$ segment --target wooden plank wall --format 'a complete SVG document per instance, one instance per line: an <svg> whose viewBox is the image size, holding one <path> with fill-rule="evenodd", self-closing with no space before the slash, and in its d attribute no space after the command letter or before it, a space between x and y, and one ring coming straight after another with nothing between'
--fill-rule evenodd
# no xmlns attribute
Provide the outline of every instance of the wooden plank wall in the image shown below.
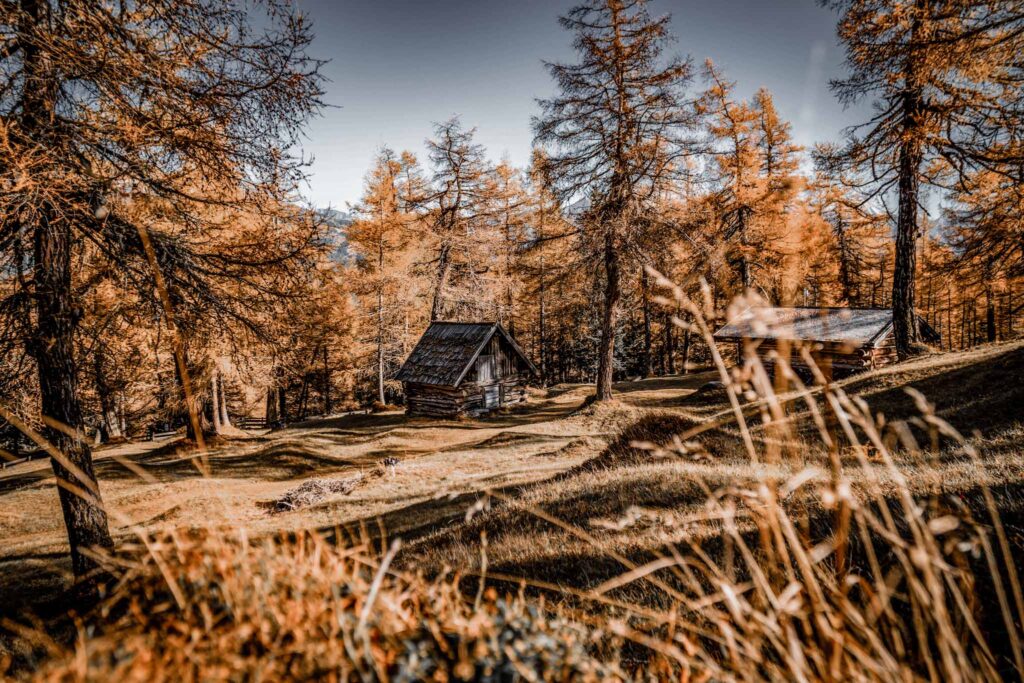
<svg viewBox="0 0 1024 683"><path fill-rule="evenodd" d="M829 343L813 343L811 353L822 371L829 367L835 373L844 375L876 368L895 363L897 359L893 337L889 335L878 348L857 348L847 344ZM779 350L779 343L775 340L761 340L756 342L756 353L766 367L774 367ZM791 367L807 369L799 345L790 343L787 350ZM742 342L737 346L742 351Z"/></svg>
<svg viewBox="0 0 1024 683"><path fill-rule="evenodd" d="M461 413L475 414L484 411L484 386L477 383L477 371L474 365L458 388L453 387L413 383L405 383L407 414L415 416L438 417L453 417ZM522 402L527 397L518 356L496 334L480 355L494 355L497 377L485 386L501 386L501 405L508 405Z"/></svg>

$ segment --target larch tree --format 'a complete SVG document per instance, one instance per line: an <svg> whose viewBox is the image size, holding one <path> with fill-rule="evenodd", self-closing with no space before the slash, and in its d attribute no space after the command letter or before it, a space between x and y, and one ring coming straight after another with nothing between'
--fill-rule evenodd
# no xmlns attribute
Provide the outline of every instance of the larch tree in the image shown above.
<svg viewBox="0 0 1024 683"><path fill-rule="evenodd" d="M533 331L534 351L543 383L549 382L552 373L553 311L558 305L550 290L559 280L559 272L570 261L566 257L571 247L570 242L577 234L577 230L563 215L547 156L541 148L533 149L527 176L527 206L525 243L520 264L523 281L522 285L528 308L532 308L532 313L524 317L531 322L526 327Z"/></svg>
<svg viewBox="0 0 1024 683"><path fill-rule="evenodd" d="M772 298L781 304L787 304L795 294L796 280L790 277L788 272L793 264L805 255L815 256L806 250L808 245L824 237L812 233L817 226L807 219L806 204L802 193L805 183L799 168L803 148L792 141L791 124L780 117L775 107L773 97L767 89L761 88L753 96L753 109L757 116L756 135L762 181L763 195L760 199L759 221L763 226L764 240L767 256L771 260Z"/></svg>
<svg viewBox="0 0 1024 683"><path fill-rule="evenodd" d="M433 271L431 292L430 321L439 320L460 310L477 309L477 305L459 299L458 292L452 297L452 275L463 285L473 281L478 271L472 257L480 239L485 236L488 227L485 222L490 194L489 169L482 146L474 142L475 129L464 130L457 116L435 126L435 137L426 142L433 169L431 187L418 201L418 205L427 214L424 220L428 231L435 241L435 253L429 264Z"/></svg>
<svg viewBox="0 0 1024 683"><path fill-rule="evenodd" d="M848 76L831 84L843 105L869 99L876 107L873 118L851 130L847 154L868 171L873 196L896 194L895 258L892 291L895 342L901 358L913 352L918 336L915 296L916 244L920 231L921 184L952 185L977 168L1009 173L1020 183L1022 151L1019 140L1023 80L1018 57L1024 50L1024 3L1019 0L826 0L825 4L841 12L838 34L846 48Z"/></svg>
<svg viewBox="0 0 1024 683"><path fill-rule="evenodd" d="M952 201L946 212L948 228L947 242L951 248L951 256L945 266L943 275L955 277L964 290L984 295L986 339L994 342L998 336L998 317L1003 319L1007 334L1012 333L1014 319L1024 308L1014 298L1024 274L1024 186L1001 174L984 171L968 176L959 192L953 193ZM1006 301L1002 315L997 315L1000 307L995 303L998 287Z"/></svg>
<svg viewBox="0 0 1024 683"><path fill-rule="evenodd" d="M259 5L232 1L178 0L174 2L84 3L67 0L14 0L0 4L0 144L0 254L18 285L0 304L1 314L28 320L23 342L35 362L41 407L76 577L97 568L87 548L112 546L107 515L93 468L90 449L82 435L83 417L74 340L84 310L73 287L81 245L91 243L123 272L121 281L153 298L154 285L171 287L183 301L200 302L223 317L243 317L244 308L214 298L219 289L210 282L244 277L268 263L277 263L302 246L288 239L277 241L267 225L225 250L208 251L209 240L186 240L211 224L205 210L214 205L260 210L290 191L301 176L302 162L290 155L302 123L320 107L319 63L305 54L312 36L308 22L283 1L267 0ZM159 200L160 215L127 209L143 199ZM258 273L251 282L257 296L275 286Z"/></svg>
<svg viewBox="0 0 1024 683"><path fill-rule="evenodd" d="M833 238L832 245L835 255L840 301L849 306L867 306L872 304L869 291L878 278L879 264L885 253L885 244L888 239L884 214L874 211L866 204L865 199L854 187L857 182L846 177L843 160L836 145L823 143L815 147L812 154L815 168L814 176L810 183L810 202L819 216L830 226Z"/></svg>
<svg viewBox="0 0 1024 683"><path fill-rule="evenodd" d="M705 121L710 138L709 150L712 159L711 168L714 182L718 188L715 199L722 228L723 243L729 244L729 259L734 266L740 294L755 285L756 254L764 254L764 243L756 233L754 222L766 193L760 172L761 160L759 152L757 126L760 116L747 102L735 100L733 96L734 83L726 80L709 59L705 64L704 76L709 85L698 102L698 110Z"/></svg>
<svg viewBox="0 0 1024 683"><path fill-rule="evenodd" d="M495 265L495 276L497 308L496 320L504 325L514 337L516 333L517 303L521 295L521 253L526 237L527 197L522 178L522 172L514 167L507 161L502 161L494 169L491 197L493 221L498 232L499 249Z"/></svg>
<svg viewBox="0 0 1024 683"><path fill-rule="evenodd" d="M560 94L538 102L543 113L534 119L535 141L548 149L551 172L563 197L589 202L586 214L580 218L582 247L599 266L603 281L596 395L598 401L611 399L622 273L635 265L638 233L648 221L653 200L668 181L680 171L682 158L689 153L689 129L692 124L692 109L684 91L692 76L689 61L664 54L669 43L669 16L654 18L648 13L646 0L586 0L560 19L562 27L574 34L573 45L579 59L578 63L547 63Z"/></svg>
<svg viewBox="0 0 1024 683"><path fill-rule="evenodd" d="M376 401L386 404L385 386L389 365L394 363L396 352L395 345L402 343L402 334L394 327L403 320L397 316L404 314L402 303L409 291L410 272L408 254L413 216L403 211L403 179L415 175L415 169L404 168L406 163L416 163L411 155L398 156L390 149L384 148L379 153L366 181L364 195L358 209L359 218L348 228L347 237L361 281L358 286L359 294L367 299L372 318L365 326L372 334Z"/></svg>

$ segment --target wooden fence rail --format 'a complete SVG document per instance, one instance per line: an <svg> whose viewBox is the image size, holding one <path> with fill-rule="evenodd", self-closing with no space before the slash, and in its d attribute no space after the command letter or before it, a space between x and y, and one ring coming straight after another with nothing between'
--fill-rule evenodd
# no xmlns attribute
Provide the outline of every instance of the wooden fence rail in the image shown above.
<svg viewBox="0 0 1024 683"><path fill-rule="evenodd" d="M236 420L237 426L242 429L249 430L262 429L266 428L266 422L265 418L250 417L246 416Z"/></svg>

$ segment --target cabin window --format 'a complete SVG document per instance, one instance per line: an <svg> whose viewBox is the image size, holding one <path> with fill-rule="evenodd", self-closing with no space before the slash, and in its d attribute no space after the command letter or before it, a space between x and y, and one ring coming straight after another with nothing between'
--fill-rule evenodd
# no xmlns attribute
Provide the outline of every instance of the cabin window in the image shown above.
<svg viewBox="0 0 1024 683"><path fill-rule="evenodd" d="M482 355L478 357L476 367L477 381L482 383L494 381L497 377L495 357L492 355Z"/></svg>

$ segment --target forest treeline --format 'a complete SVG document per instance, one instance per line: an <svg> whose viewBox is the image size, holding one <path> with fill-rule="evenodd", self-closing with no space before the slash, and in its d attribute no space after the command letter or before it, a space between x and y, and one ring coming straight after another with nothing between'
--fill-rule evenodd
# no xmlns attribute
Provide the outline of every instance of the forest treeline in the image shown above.
<svg viewBox="0 0 1024 683"><path fill-rule="evenodd" d="M685 312L661 305L650 270L658 271L718 312L743 293L779 305L893 307L900 354L916 352L918 313L942 334L945 349L1015 336L1024 262L1021 56L1024 52L1024 2L964 0L833 0L847 54L846 74L832 86L843 103L870 102L875 113L842 139L801 148L767 89L743 99L722 69L675 55L667 17L652 16L644 0L586 0L561 18L578 61L546 64L556 85L532 122L536 146L527 169L492 160L459 117L434 125L424 157L383 147L372 164L352 222L342 230L300 197L308 164L297 150L302 126L322 109L323 83L308 21L284 1L210 3L195 0L110 6L43 0L16 0L0 4L0 388L4 457L35 440L53 456L77 573L92 566L78 547L110 544L89 444L181 427L200 444L247 416L265 416L272 425L369 405L401 403L401 388L391 379L430 320L498 320L519 340L541 368L540 382L595 381L598 399L610 398L614 378L681 373L706 361L708 349L687 330Z"/></svg>

